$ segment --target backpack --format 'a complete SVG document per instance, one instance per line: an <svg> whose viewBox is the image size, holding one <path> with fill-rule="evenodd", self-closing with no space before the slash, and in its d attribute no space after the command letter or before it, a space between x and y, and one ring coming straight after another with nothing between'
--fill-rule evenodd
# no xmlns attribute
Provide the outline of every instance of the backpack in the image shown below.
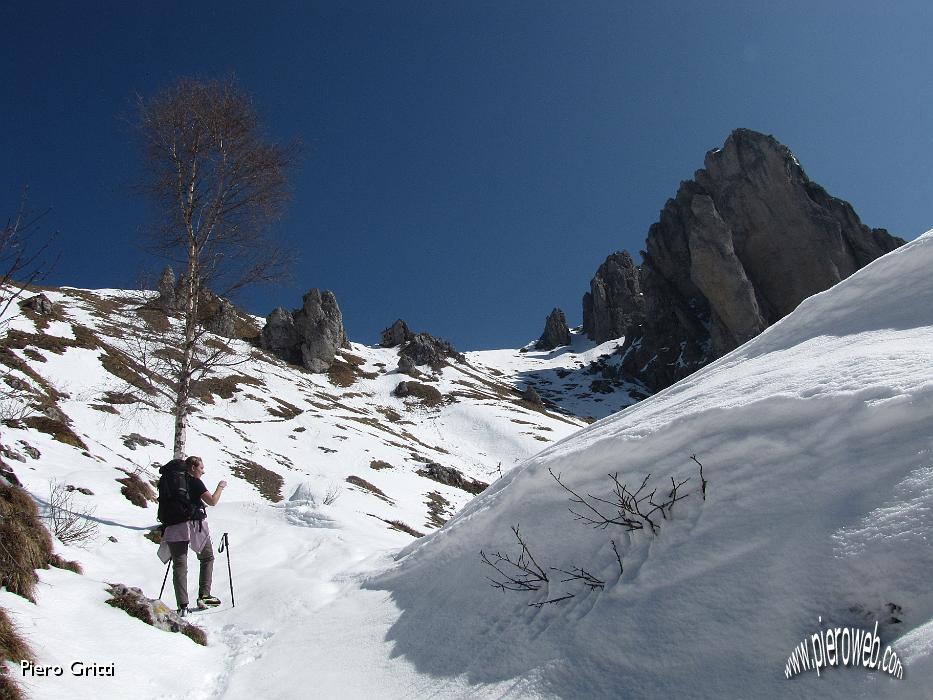
<svg viewBox="0 0 933 700"><path fill-rule="evenodd" d="M188 473L185 461L180 459L174 459L160 468L158 508L157 517L160 523L164 526L172 525L191 520L202 520L206 515L203 505L194 501L190 492L191 478Z"/></svg>

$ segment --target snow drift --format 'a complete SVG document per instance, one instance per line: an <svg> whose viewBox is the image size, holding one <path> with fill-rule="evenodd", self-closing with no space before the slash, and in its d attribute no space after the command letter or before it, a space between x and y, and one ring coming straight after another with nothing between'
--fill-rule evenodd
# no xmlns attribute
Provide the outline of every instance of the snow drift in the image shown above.
<svg viewBox="0 0 933 700"><path fill-rule="evenodd" d="M389 590L401 614L388 633L395 650L423 673L472 685L474 694L579 697L852 697L925 697L933 677L933 547L933 459L929 430L933 417L933 231L874 262L830 290L804 301L793 313L750 342L665 391L550 446L497 482L439 531L406 547L395 568L369 582L370 587ZM556 483L549 470L578 493L607 498L612 485L608 473L634 488L650 473L652 488L689 478L682 491L692 493L676 505L657 533L588 527L572 518L569 494ZM785 679L785 664L794 647L822 628L841 625L872 629L877 620L880 638L897 652L906 672L902 681L865 669L842 668ZM480 561L479 550L518 554L515 525L550 580L537 591L496 591L485 577L502 578ZM593 590L552 569L570 570L583 568L606 584ZM703 463L709 490L704 501L693 454ZM574 597L539 607L532 605L570 594ZM621 575L611 540L615 541L623 562Z"/></svg>

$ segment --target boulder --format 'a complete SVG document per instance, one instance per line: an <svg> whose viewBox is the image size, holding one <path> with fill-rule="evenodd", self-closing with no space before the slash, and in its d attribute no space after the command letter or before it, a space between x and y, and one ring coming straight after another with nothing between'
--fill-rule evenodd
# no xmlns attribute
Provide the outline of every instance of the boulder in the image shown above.
<svg viewBox="0 0 933 700"><path fill-rule="evenodd" d="M445 485L464 490L472 494L479 494L489 486L484 482L467 478L458 470L452 467L446 467L438 463L433 462L427 464L424 468L415 472L419 475Z"/></svg>
<svg viewBox="0 0 933 700"><path fill-rule="evenodd" d="M558 308L554 308L547 318L545 324L545 328L540 338L536 343L535 348L541 350L552 350L558 347L569 345L571 342L570 331L563 311Z"/></svg>

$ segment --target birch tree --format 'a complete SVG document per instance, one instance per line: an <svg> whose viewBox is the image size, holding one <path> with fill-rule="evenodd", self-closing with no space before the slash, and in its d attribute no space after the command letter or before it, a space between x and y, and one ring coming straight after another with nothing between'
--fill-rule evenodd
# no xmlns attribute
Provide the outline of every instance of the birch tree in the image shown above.
<svg viewBox="0 0 933 700"><path fill-rule="evenodd" d="M280 146L267 139L249 95L233 80L209 81L183 78L150 99L139 98L136 131L145 170L139 188L153 206L149 242L154 251L179 265L183 287L179 312L183 332L179 358L170 380L175 425L173 451L176 459L184 455L193 376L202 368L196 360L204 339L199 307L208 289L223 297L252 283L274 280L282 274L288 257L269 234L270 225L281 215L289 194L286 174L297 153L297 145Z"/></svg>

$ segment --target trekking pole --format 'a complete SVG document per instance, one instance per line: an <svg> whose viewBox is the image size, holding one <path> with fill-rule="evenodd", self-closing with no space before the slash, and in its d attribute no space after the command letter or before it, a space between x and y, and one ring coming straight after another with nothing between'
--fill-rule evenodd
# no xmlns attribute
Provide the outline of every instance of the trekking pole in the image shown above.
<svg viewBox="0 0 933 700"><path fill-rule="evenodd" d="M159 599L161 599L166 584L167 578L171 564L171 559L167 564L166 570L161 589L160 590Z"/></svg>
<svg viewBox="0 0 933 700"><path fill-rule="evenodd" d="M225 531L222 536L220 546L217 553L223 553L226 548L227 555L228 573L231 595L231 606L235 608L235 603L230 560L230 548L228 535Z"/></svg>

